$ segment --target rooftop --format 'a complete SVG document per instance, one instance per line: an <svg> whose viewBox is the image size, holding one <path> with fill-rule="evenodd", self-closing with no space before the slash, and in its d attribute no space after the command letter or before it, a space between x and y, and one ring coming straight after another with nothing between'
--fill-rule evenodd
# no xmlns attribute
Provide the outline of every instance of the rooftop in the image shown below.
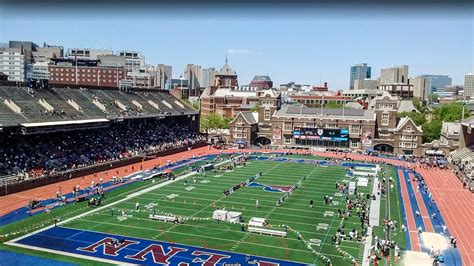
<svg viewBox="0 0 474 266"><path fill-rule="evenodd" d="M375 120L375 112L371 110L356 109L350 108L313 108L301 106L285 105L274 115L279 116L286 117L284 116L297 117L324 117L352 119L364 119Z"/></svg>
<svg viewBox="0 0 474 266"><path fill-rule="evenodd" d="M229 66L227 62L226 62L217 74L217 75L224 76L236 76L236 72Z"/></svg>
<svg viewBox="0 0 474 266"><path fill-rule="evenodd" d="M252 81L271 81L270 77L266 75L256 75L253 79Z"/></svg>

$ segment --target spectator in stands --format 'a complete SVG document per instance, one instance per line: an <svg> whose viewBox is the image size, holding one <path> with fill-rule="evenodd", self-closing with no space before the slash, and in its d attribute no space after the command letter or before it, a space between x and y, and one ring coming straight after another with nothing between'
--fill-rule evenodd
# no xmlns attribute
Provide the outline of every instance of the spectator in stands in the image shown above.
<svg viewBox="0 0 474 266"><path fill-rule="evenodd" d="M154 120L145 122L135 121L111 125L109 128L92 130L30 135L26 138L21 135L0 135L0 141L6 145L0 145L0 174L18 174L24 177L35 177L57 172L61 172L86 166L104 163L128 157L155 153L186 146L205 141L205 138L189 128L173 121Z"/></svg>

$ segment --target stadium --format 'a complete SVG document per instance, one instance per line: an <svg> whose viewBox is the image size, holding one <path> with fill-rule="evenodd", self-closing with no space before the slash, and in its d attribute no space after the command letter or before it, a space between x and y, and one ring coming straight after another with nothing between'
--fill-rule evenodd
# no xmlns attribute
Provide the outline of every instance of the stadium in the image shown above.
<svg viewBox="0 0 474 266"><path fill-rule="evenodd" d="M431 265L435 262L448 265L474 265L471 241L472 194L464 188L453 170L423 157L397 157L381 154L316 149L285 149L276 147L237 149L212 146L199 131L199 112L164 90L137 90L126 91L98 88L37 88L4 85L0 89L0 136L1 214L0 231L2 262L8 265L100 265L104 264L185 265ZM316 133L302 127L294 141L309 139ZM454 153L456 159L471 151L467 148ZM470 122L465 122L462 130L470 133ZM465 136L466 141L471 145L471 137ZM288 114L279 112L283 120Z"/></svg>

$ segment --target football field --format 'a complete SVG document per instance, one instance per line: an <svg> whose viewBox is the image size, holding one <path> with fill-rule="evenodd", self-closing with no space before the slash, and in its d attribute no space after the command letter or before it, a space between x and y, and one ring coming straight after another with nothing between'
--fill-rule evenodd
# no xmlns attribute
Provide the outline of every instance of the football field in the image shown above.
<svg viewBox="0 0 474 266"><path fill-rule="evenodd" d="M298 263L324 265L329 259L333 265L351 265L354 258L360 265L365 245L360 241L343 240L340 246L332 244L332 238L339 226L343 225L346 233L354 229L362 233L360 220L356 213L344 221L338 217L338 209L345 211L345 200L336 187L336 183L351 181L344 167L332 163L321 166L305 162L300 158L284 159L278 161L254 159L241 166L237 166L233 170L221 171L214 170L192 174L185 178L181 177L169 184L154 189L152 181L138 181L150 183L144 191L139 190L122 197L114 202L106 201L106 205L97 209L91 208L87 215L80 215L49 230L19 241L24 244L77 254L77 250L82 250L107 237L129 239L150 243L157 242L216 251L223 251L229 254L247 254L261 258L272 258L281 264L285 261ZM256 234L242 229L241 225L212 219L213 212L219 208L235 212L241 212L245 224L253 217L266 219L271 230L287 231L287 237L282 237ZM149 219L150 214L180 216L185 222L174 224ZM245 181L261 172L262 177L226 196L223 192ZM278 200L293 186L301 180L300 184L281 205L277 205ZM373 179L369 179L368 187L358 187L357 192L368 193L372 188ZM333 204L324 204L324 196L333 197ZM79 247L71 251L68 241L75 241ZM127 247L129 254L140 251ZM106 259L117 260L117 258L104 256ZM310 200L314 200L314 207L310 207ZM104 255L110 252L104 247ZM167 254L166 248L160 253ZM143 258L150 256L144 252ZM118 261L130 262L128 259ZM258 209L256 205L257 199L259 203Z"/></svg>
<svg viewBox="0 0 474 266"><path fill-rule="evenodd" d="M86 216L61 225L63 227L168 242L255 255L297 262L323 264L324 257L329 258L334 265L350 265L351 255L360 263L363 252L362 242L343 241L339 251L332 243L332 237L342 221L337 214L338 209L345 210L344 200L334 185L347 179L344 167L333 165L319 168L315 165L296 162L281 162L261 160L252 160L245 166L238 166L231 171L199 173L186 179L188 185L182 180L134 197ZM213 211L217 208L240 212L246 223L252 217L265 218L272 227L287 225L290 229L286 238L262 235L241 231L241 225L222 222L218 223L211 219ZM306 176L301 185L280 207L276 204L279 198L283 196L284 192L269 192L260 187L243 187L227 197L223 194L224 190L231 188L260 172L264 174L254 182L267 186L292 186ZM162 214L171 214L188 218L183 224L166 223L148 219L151 213ZM346 232L354 228L360 232L361 228L359 219L356 215L345 221ZM304 242L297 237L298 232L305 241L322 242L318 245L312 245L314 252L310 250ZM324 195L333 196L333 205L324 204ZM369 193L370 183L367 187L359 188L358 192ZM310 208L309 201L314 200L314 207ZM256 207L256 200L259 200L259 208ZM135 209L139 202L139 212Z"/></svg>

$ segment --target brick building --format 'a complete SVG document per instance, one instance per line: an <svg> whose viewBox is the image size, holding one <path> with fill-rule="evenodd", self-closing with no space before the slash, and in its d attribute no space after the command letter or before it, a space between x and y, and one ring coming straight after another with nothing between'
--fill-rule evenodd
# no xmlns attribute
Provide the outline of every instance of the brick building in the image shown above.
<svg viewBox="0 0 474 266"><path fill-rule="evenodd" d="M70 86L91 86L104 87L119 88L122 80L125 79L125 72L123 67L117 67L101 66L98 60L77 60L77 64L74 59L52 59L51 63L48 67L48 71L50 76L49 84L53 85Z"/></svg>

